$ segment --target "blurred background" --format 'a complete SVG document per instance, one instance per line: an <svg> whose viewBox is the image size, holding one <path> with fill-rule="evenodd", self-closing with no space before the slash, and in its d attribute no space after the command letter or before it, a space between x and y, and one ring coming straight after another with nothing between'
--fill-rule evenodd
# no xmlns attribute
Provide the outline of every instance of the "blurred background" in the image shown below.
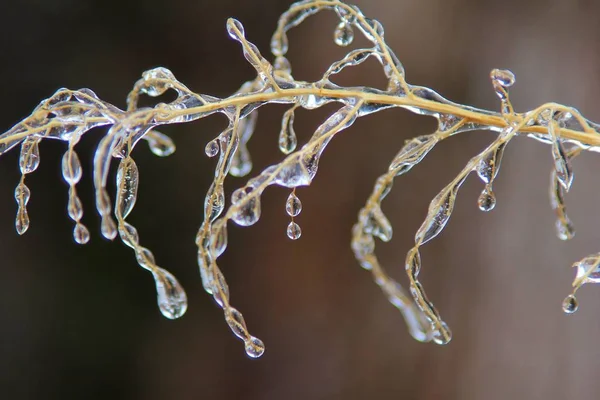
<svg viewBox="0 0 600 400"><path fill-rule="evenodd" d="M75 245L66 211L67 189L59 174L64 143L42 142L40 170L29 176L31 228L22 238L15 233L13 190L18 181L18 150L3 156L0 165L0 226L2 286L0 293L0 395L8 399L498 399L585 399L598 397L599 381L600 290L587 285L579 294L580 312L567 317L560 308L574 275L571 263L600 249L597 208L600 198L596 180L600 158L587 153L574 162L576 180L566 202L578 232L572 242L559 242L554 233L554 217L547 198L551 158L550 147L521 137L509 144L495 189L499 201L494 212L482 214L475 205L482 184L473 176L461 190L452 219L441 236L423 248L422 282L455 336L446 347L415 342L408 334L403 320L353 258L349 232L376 179L408 138L434 131L434 120L397 109L364 118L329 144L313 186L297 190L305 209L297 220L304 232L296 243L286 238L285 189L266 190L261 221L251 228L230 227L230 244L220 263L230 285L232 303L243 312L251 332L265 341L267 349L262 359L250 360L223 320L222 312L202 289L196 262L195 236L215 161L204 156L204 146L225 127L225 119L217 115L192 124L163 128L179 146L174 156L159 160L142 143L134 153L141 173L139 200L129 219L139 230L142 243L153 251L159 264L174 273L187 290L190 308L182 319L169 322L157 311L153 278L136 264L133 253L122 244L101 239L91 183L91 155L104 130L91 131L77 147L86 172L78 190L86 208L84 220L94 235L88 246ZM103 99L123 108L128 91L144 70L164 65L194 91L227 97L253 75L238 46L225 33L225 19L233 15L244 24L248 37L267 55L270 36L288 1L23 0L0 3L0 35L2 90L0 126L7 130L59 87L90 87ZM498 111L499 105L488 78L491 68L510 68L518 79L511 93L515 108L521 112L551 100L575 106L591 119L599 121L600 64L598 15L600 3L580 1L481 2L474 1L356 0L365 14L384 23L387 41L404 64L409 82L432 87L450 100ZM493 137L488 131L459 135L438 146L422 164L397 181L383 208L394 226L394 241L377 247L381 262L404 284L404 257L434 195ZM334 16L324 12L290 33L290 58L296 79L314 80L347 50L333 46ZM249 145L255 165L252 175L283 158L276 145L283 106L261 108L257 129ZM382 69L372 61L339 76L340 84L384 86ZM301 144L335 107L296 113L296 128ZM231 178L225 183L229 193L247 180Z"/></svg>

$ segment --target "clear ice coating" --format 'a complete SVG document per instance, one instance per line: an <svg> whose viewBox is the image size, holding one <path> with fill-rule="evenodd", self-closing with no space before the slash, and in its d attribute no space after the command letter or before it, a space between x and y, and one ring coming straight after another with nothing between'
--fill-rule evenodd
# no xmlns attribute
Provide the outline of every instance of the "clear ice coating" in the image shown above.
<svg viewBox="0 0 600 400"><path fill-rule="evenodd" d="M272 64L248 38L241 22L234 19L227 20L226 31L241 47L244 58L255 69L256 77L225 98L195 93L177 79L170 70L160 67L145 71L127 96L127 108L122 110L102 100L90 89L73 90L62 88L38 105L32 113L0 136L0 155L20 145L19 164L21 176L14 193L17 208L15 226L21 235L29 229L28 204L31 194L24 180L40 166L39 143L47 138L65 142L69 146L63 157L61 171L68 188L67 213L73 222L73 239L82 245L90 240L90 232L81 222L84 210L76 188L83 175L82 165L74 149L81 137L93 128L107 126L108 130L96 147L92 172L102 236L111 240L119 236L123 243L132 248L138 263L155 277L159 309L168 318L179 318L187 308L186 294L173 275L158 266L151 251L141 245L137 229L126 219L137 201L139 172L132 155L136 144L145 140L153 154L163 158L176 151L172 139L157 131L162 125L191 122L216 113L222 113L229 121L224 131L206 139L205 154L215 159L214 177L203 204L204 219L196 235L197 257L203 287L223 310L227 324L236 337L242 340L248 357L255 358L264 354L264 343L250 333L241 312L230 304L230 289L216 261L228 247L228 221L250 227L261 218L261 196L268 186L277 186L292 189L284 207L290 220L286 230L289 238L298 239L302 233L295 219L303 210L294 188L311 185L317 173L320 159L331 140L361 117L390 108L401 108L438 119L437 130L408 140L377 179L352 231L351 247L360 266L369 272L388 300L401 312L410 333L416 340L446 344L452 339L451 331L427 296L418 276L422 268L420 248L441 233L449 221L460 186L475 171L484 186L476 204L482 211L491 211L497 203L493 185L498 174L506 144L519 134L550 145L553 160L549 195L551 206L556 215L556 231L560 239L567 240L574 236L573 225L567 214L564 198L573 181L571 160L585 150L600 151L600 125L586 120L577 109L550 102L527 112L514 112L508 89L515 84L515 76L509 70L493 69L490 74L493 89L500 100L499 113L449 101L431 88L407 83L403 65L386 43L382 23L364 16L358 8L338 0L299 0L281 15L270 44L274 58ZM405 269L411 286L406 290L386 273L375 253L377 240L390 241L393 235L392 223L383 212L382 202L392 189L394 181L415 168L438 143L451 136L474 130L488 130L498 134L493 143L471 159L463 169L430 203L424 221L416 233L414 246L406 254ZM364 48L352 49L330 65L318 80L307 82L293 79L291 62L285 56L289 49L288 32L322 10L333 11L338 19L332 27L334 44L344 47L353 44L355 35L363 35L367 43ZM227 209L225 182L226 176L245 177L252 171L249 143L255 130L258 108L275 103L286 105L276 146L284 155L283 159L259 172L233 193ZM370 57L378 62L387 81L385 90L362 86L344 87L329 80L346 68L358 66ZM585 257L573 265L577 270L572 292L563 301L563 311L573 314L578 308L575 292L587 283L600 283L600 257L600 253ZM333 103L336 107L303 145L299 146L294 124L296 108L312 110ZM178 97L169 103L159 103L152 107L138 107L140 96L159 96L172 89ZM114 159L118 160L116 193L109 194L107 183Z"/></svg>

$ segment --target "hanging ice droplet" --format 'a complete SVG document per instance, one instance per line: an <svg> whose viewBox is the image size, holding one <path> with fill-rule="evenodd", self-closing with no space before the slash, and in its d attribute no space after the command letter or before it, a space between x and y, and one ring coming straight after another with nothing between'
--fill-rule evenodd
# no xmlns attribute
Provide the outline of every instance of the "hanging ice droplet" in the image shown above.
<svg viewBox="0 0 600 400"><path fill-rule="evenodd" d="M207 143L207 144L205 148L205 154L209 157L213 157L217 155L219 151L219 146L218 139L214 139Z"/></svg>
<svg viewBox="0 0 600 400"><path fill-rule="evenodd" d="M90 239L90 234L88 229L83 224L79 223L77 223L75 227L73 232L74 240L79 244L86 244Z"/></svg>
<svg viewBox="0 0 600 400"><path fill-rule="evenodd" d="M148 142L149 147L153 154L161 157L165 157L170 155L174 153L176 148L171 138L157 131L153 130L151 136L147 136Z"/></svg>
<svg viewBox="0 0 600 400"><path fill-rule="evenodd" d="M233 18L229 18L227 21L227 31L231 38L236 39L238 38L238 35L242 37L246 36L245 35L245 31L243 25L237 20Z"/></svg>
<svg viewBox="0 0 600 400"><path fill-rule="evenodd" d="M291 65L289 61L286 57L282 56L277 56L275 59L274 64L274 68L277 70L288 73L291 73Z"/></svg>
<svg viewBox="0 0 600 400"><path fill-rule="evenodd" d="M15 224L16 230L19 235L23 235L27 230L29 227L30 222L27 210L24 208L19 208L15 222Z"/></svg>
<svg viewBox="0 0 600 400"><path fill-rule="evenodd" d="M296 195L295 192L291 192L287 199L286 204L286 211L288 215L294 217L299 215L302 209L302 204L300 200Z"/></svg>
<svg viewBox="0 0 600 400"><path fill-rule="evenodd" d="M187 311L187 297L183 288L172 274L165 270L160 269L154 275L156 283L158 305L161 312L166 318L172 319L176 319L182 316Z"/></svg>
<svg viewBox="0 0 600 400"><path fill-rule="evenodd" d="M117 231L115 223L109 216L104 216L102 217L101 226L101 232L104 237L110 240L112 240L116 237L117 233Z"/></svg>
<svg viewBox="0 0 600 400"><path fill-rule="evenodd" d="M65 153L62 160L62 173L64 178L67 183L72 184L76 184L81 179L82 175L82 170L80 161L76 152L70 150Z"/></svg>
<svg viewBox="0 0 600 400"><path fill-rule="evenodd" d="M245 343L245 350L247 355L252 358L256 358L260 357L264 353L265 349L264 343L259 339L255 337L251 336Z"/></svg>
<svg viewBox="0 0 600 400"><path fill-rule="evenodd" d="M575 233L575 229L571 221L567 217L565 220L559 219L556 220L556 232L559 239L564 240L570 240L574 237Z"/></svg>
<svg viewBox="0 0 600 400"><path fill-rule="evenodd" d="M117 193L116 206L123 219L126 218L133 208L136 202L139 183L139 172L136 164L132 158L126 158L121 161L117 173Z"/></svg>
<svg viewBox="0 0 600 400"><path fill-rule="evenodd" d="M287 235L290 239L295 240L299 239L301 236L301 229L299 225L296 222L292 221L293 222L290 222L287 228Z"/></svg>
<svg viewBox="0 0 600 400"><path fill-rule="evenodd" d="M450 342L452 338L452 334L449 328L446 323L442 321L441 324L441 328L437 329L434 330L433 335L433 340L436 344L440 345L444 345Z"/></svg>
<svg viewBox="0 0 600 400"><path fill-rule="evenodd" d="M234 213L232 218L234 222L241 226L250 226L257 222L260 217L261 213L260 199L256 195L249 199Z"/></svg>
<svg viewBox="0 0 600 400"><path fill-rule="evenodd" d="M486 212L493 210L496 204L496 198L494 193L492 189L487 186L481 193L478 199L478 205L480 210Z"/></svg>
<svg viewBox="0 0 600 400"><path fill-rule="evenodd" d="M28 204L30 197L30 189L23 183L24 184L19 184L15 189L15 199L19 205L24 206Z"/></svg>
<svg viewBox="0 0 600 400"><path fill-rule="evenodd" d="M337 26L334 32L334 40L336 44L342 47L349 46L347 45L351 44L354 38L354 33L352 27L349 23L344 22L340 22Z"/></svg>
<svg viewBox="0 0 600 400"><path fill-rule="evenodd" d="M284 114L282 120L281 128L278 141L279 148L282 153L288 154L295 150L297 143L297 137L293 127L294 121L294 108L289 108Z"/></svg>
<svg viewBox="0 0 600 400"><path fill-rule="evenodd" d="M493 69L490 74L490 78L492 79L493 83L496 83L506 88L512 86L515 82L515 77L513 73L509 70Z"/></svg>
<svg viewBox="0 0 600 400"><path fill-rule="evenodd" d="M577 311L578 307L578 302L576 298L573 294L571 294L566 297L563 301L562 306L563 311L568 314L571 314Z"/></svg>
<svg viewBox="0 0 600 400"><path fill-rule="evenodd" d="M21 152L19 161L20 169L22 174L26 174L30 173L34 171L38 168L40 162L39 151L39 140L34 137L33 138L29 138L24 141L21 146Z"/></svg>

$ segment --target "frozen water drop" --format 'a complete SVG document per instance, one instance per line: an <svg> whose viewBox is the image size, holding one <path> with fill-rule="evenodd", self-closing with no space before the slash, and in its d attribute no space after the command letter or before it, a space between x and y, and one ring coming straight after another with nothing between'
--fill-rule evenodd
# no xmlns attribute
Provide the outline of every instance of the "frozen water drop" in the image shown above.
<svg viewBox="0 0 600 400"><path fill-rule="evenodd" d="M236 39L238 38L238 30L240 36L244 37L245 33L245 31L243 25L237 20L233 18L229 18L227 21L227 31L231 38Z"/></svg>
<svg viewBox="0 0 600 400"><path fill-rule="evenodd" d="M452 334L449 328L446 323L442 321L441 324L441 328L439 329L435 329L433 333L433 340L436 344L440 345L444 345L450 342L452 338Z"/></svg>
<svg viewBox="0 0 600 400"><path fill-rule="evenodd" d="M78 183L82 176L82 170L80 161L78 156L76 152L69 150L64 155L62 161L62 173L64 178L67 183L72 184Z"/></svg>
<svg viewBox="0 0 600 400"><path fill-rule="evenodd" d="M571 314L576 312L578 308L578 302L576 298L573 294L571 294L566 297L563 301L562 306L563 311L568 314Z"/></svg>
<svg viewBox="0 0 600 400"><path fill-rule="evenodd" d="M16 230L19 235L22 235L28 230L30 222L27 210L24 208L19 208L15 222L15 224Z"/></svg>
<svg viewBox="0 0 600 400"><path fill-rule="evenodd" d="M510 70L494 69L490 72L490 77L494 83L497 83L502 86L506 88L512 86L515 82L515 76Z"/></svg>
<svg viewBox="0 0 600 400"><path fill-rule="evenodd" d="M86 226L80 223L77 223L75 227L73 232L74 240L79 244L86 244L90 239L90 235L89 231Z"/></svg>
<svg viewBox="0 0 600 400"><path fill-rule="evenodd" d="M252 358L257 358L263 355L265 348L264 343L259 339L255 337L251 336L245 343L245 350L247 355Z"/></svg>
<svg viewBox="0 0 600 400"><path fill-rule="evenodd" d="M104 237L110 240L112 240L116 237L117 233L116 225L115 224L113 220L108 216L104 216L102 219L101 224L101 232Z"/></svg>
<svg viewBox="0 0 600 400"><path fill-rule="evenodd" d="M209 157L213 157L217 155L219 151L219 146L218 139L214 139L207 144L205 148L205 154Z"/></svg>
<svg viewBox="0 0 600 400"><path fill-rule="evenodd" d="M18 203L23 206L24 206L29 202L30 196L30 189L24 183L18 185L15 190L15 198Z"/></svg>
<svg viewBox="0 0 600 400"><path fill-rule="evenodd" d="M352 43L354 37L354 33L351 25L345 22L340 22L336 28L334 32L334 40L337 45L343 47L347 46Z"/></svg>
<svg viewBox="0 0 600 400"><path fill-rule="evenodd" d="M570 240L575 236L575 229L571 221L567 219L566 221L559 219L556 220L556 230L558 238L565 241Z"/></svg>
<svg viewBox="0 0 600 400"><path fill-rule="evenodd" d="M299 215L302 209L302 204L300 200L293 191L288 197L287 201L286 202L286 211L288 215L294 217Z"/></svg>
<svg viewBox="0 0 600 400"><path fill-rule="evenodd" d="M116 207L122 218L126 218L133 208L137 199L137 195L139 183L139 173L138 168L134 160L128 157L122 160L117 171L117 192Z"/></svg>
<svg viewBox="0 0 600 400"><path fill-rule="evenodd" d="M182 316L187 311L187 297L183 288L172 274L165 270L159 269L159 272L154 273L156 284L158 305L161 312L166 318L172 319L176 319Z"/></svg>
<svg viewBox="0 0 600 400"><path fill-rule="evenodd" d="M478 199L478 205L480 210L486 212L493 210L496 204L496 198L494 192L489 188L485 188L482 192Z"/></svg>
<svg viewBox="0 0 600 400"><path fill-rule="evenodd" d="M35 137L31 137L22 142L21 148L21 152L19 161L20 169L22 174L26 174L30 173L34 171L38 168L40 162L39 149L39 139Z"/></svg>
<svg viewBox="0 0 600 400"><path fill-rule="evenodd" d="M278 56L275 58L274 65L275 69L281 71L289 73L291 73L291 65L288 59L284 56Z"/></svg>
<svg viewBox="0 0 600 400"><path fill-rule="evenodd" d="M290 239L295 240L299 239L301 236L301 230L300 226L296 223L292 221L293 222L290 222L287 228L287 235Z"/></svg>
<svg viewBox="0 0 600 400"><path fill-rule="evenodd" d="M233 214L232 218L234 222L241 226L250 226L257 222L261 214L261 210L260 201L257 196L253 196L253 197L249 199Z"/></svg>
<svg viewBox="0 0 600 400"><path fill-rule="evenodd" d="M294 114L295 108L289 108L284 114L282 119L281 128L278 141L279 148L282 153L288 154L295 150L297 143L297 137L293 127L294 121Z"/></svg>

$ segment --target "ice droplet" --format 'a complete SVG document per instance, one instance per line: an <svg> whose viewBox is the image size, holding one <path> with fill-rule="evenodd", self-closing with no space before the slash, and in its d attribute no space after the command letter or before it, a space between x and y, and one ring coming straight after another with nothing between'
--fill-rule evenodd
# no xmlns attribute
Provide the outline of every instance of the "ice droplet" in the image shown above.
<svg viewBox="0 0 600 400"><path fill-rule="evenodd" d="M126 158L121 161L117 173L117 193L116 206L123 219L126 218L133 208L136 202L139 183L139 172L136 164L132 158Z"/></svg>
<svg viewBox="0 0 600 400"><path fill-rule="evenodd" d="M481 192L481 194L478 199L478 206L481 211L487 212L493 210L496 204L496 198L494 193L491 188L487 187Z"/></svg>
<svg viewBox="0 0 600 400"><path fill-rule="evenodd" d="M256 358L260 357L264 353L265 349L264 343L259 339L255 337L251 336L249 340L245 341L245 350L247 355L252 358Z"/></svg>
<svg viewBox="0 0 600 400"><path fill-rule="evenodd" d="M294 121L294 114L295 108L289 108L284 114L282 120L281 128L278 141L279 148L282 153L288 154L295 150L297 143L297 137L293 127Z"/></svg>
<svg viewBox="0 0 600 400"><path fill-rule="evenodd" d="M286 211L288 215L294 217L299 215L302 209L302 204L300 200L293 191L288 197L286 203Z"/></svg>
<svg viewBox="0 0 600 400"><path fill-rule="evenodd" d="M160 269L158 272L154 273L156 284L158 305L161 312L166 318L172 319L176 319L182 316L187 311L187 297L183 288L172 274L165 270Z"/></svg>
<svg viewBox="0 0 600 400"><path fill-rule="evenodd" d="M260 201L257 195L252 198L248 199L246 203L244 204L234 213L232 218L234 222L241 226L248 226L252 225L257 222L261 214L261 210Z"/></svg>
<svg viewBox="0 0 600 400"><path fill-rule="evenodd" d="M74 240L79 244L86 244L90 239L90 234L88 229L83 224L79 223L77 223L75 227L73 232Z"/></svg>
<svg viewBox="0 0 600 400"><path fill-rule="evenodd" d="M439 329L435 329L433 333L433 340L436 344L440 345L444 345L450 342L452 338L452 334L449 328L446 323L442 321L441 324L441 328Z"/></svg>
<svg viewBox="0 0 600 400"><path fill-rule="evenodd" d="M287 235L290 239L295 240L299 239L301 236L301 229L299 225L293 221L291 222L290 222L287 228Z"/></svg>
<svg viewBox="0 0 600 400"><path fill-rule="evenodd" d="M81 179L82 175L82 170L80 161L76 152L69 149L64 155L62 161L62 173L64 178L67 183L72 184L76 184Z"/></svg>
<svg viewBox="0 0 600 400"><path fill-rule="evenodd" d="M205 148L205 154L209 157L213 157L217 155L219 151L219 146L218 139L214 139L207 143L207 144Z"/></svg>
<svg viewBox="0 0 600 400"><path fill-rule="evenodd" d="M490 72L490 77L494 83L496 83L504 87L508 87L512 86L515 82L515 76L510 70L494 69Z"/></svg>
<svg viewBox="0 0 600 400"><path fill-rule="evenodd" d="M352 43L354 37L354 33L351 25L345 22L340 22L337 26L334 32L334 40L337 45L343 47L347 46Z"/></svg>
<svg viewBox="0 0 600 400"><path fill-rule="evenodd" d="M578 302L575 296L571 294L570 294L563 300L562 307L563 311L568 314L571 314L577 311L578 307Z"/></svg>

